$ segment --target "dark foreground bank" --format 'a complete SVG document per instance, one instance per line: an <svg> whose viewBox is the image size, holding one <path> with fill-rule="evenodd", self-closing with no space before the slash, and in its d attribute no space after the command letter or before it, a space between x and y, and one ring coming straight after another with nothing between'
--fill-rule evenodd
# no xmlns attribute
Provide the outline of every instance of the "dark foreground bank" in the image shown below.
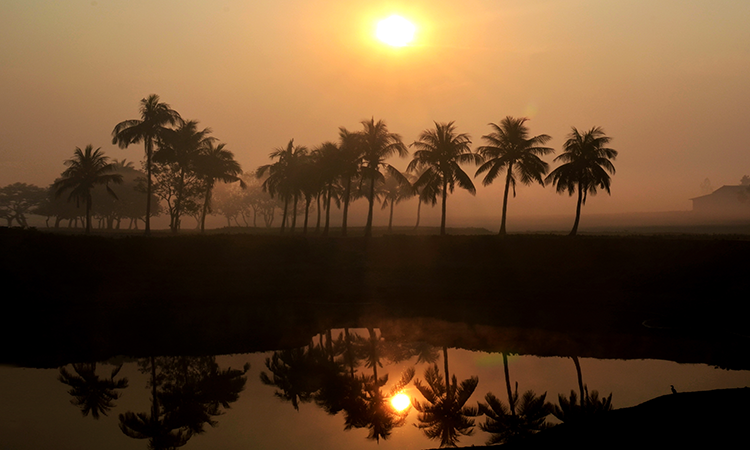
<svg viewBox="0 0 750 450"><path fill-rule="evenodd" d="M481 329L505 330L510 351L541 353L558 344L580 356L619 357L658 357L685 362L701 362L735 368L750 368L746 350L749 333L744 314L750 241L731 237L614 237L510 236L391 236L376 238L322 239L297 237L234 235L105 238L86 236L66 236L12 229L0 229L3 318L2 337L4 344L0 362L49 367L76 360L96 360L119 354L214 354L265 350L298 345L326 327L393 326L400 320L418 318ZM442 333L426 333L435 344L457 346L466 338L451 337L450 326ZM613 339L622 353L612 354ZM482 346L480 338L470 345Z"/></svg>

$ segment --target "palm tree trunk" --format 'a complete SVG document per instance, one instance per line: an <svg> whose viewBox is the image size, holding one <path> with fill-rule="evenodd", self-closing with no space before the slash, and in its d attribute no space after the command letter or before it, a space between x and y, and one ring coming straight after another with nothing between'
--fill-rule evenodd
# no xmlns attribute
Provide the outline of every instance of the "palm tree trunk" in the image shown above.
<svg viewBox="0 0 750 450"><path fill-rule="evenodd" d="M330 209L332 193L332 188L329 184L327 191L327 197L325 202L326 214L323 235L328 237L330 225Z"/></svg>
<svg viewBox="0 0 750 450"><path fill-rule="evenodd" d="M351 177L348 177L347 180L344 197L343 221L342 222L342 236L347 237L347 222L349 203L351 191Z"/></svg>
<svg viewBox="0 0 750 450"><path fill-rule="evenodd" d="M584 388L582 380L582 374L580 364L577 356L571 356L575 365L576 369L579 388L580 394L580 402L583 407L585 399L584 396Z"/></svg>
<svg viewBox="0 0 750 450"><path fill-rule="evenodd" d="M298 199L298 195L299 194L295 193L294 198L292 216L292 221L290 231L292 233L294 233L296 226L297 213Z"/></svg>
<svg viewBox="0 0 750 450"><path fill-rule="evenodd" d="M150 235L150 218L151 206L152 184L152 162L151 164L152 156L152 147L153 143L151 138L147 137L145 140L146 153L147 159L146 163L147 175L147 194L146 203L145 226L145 235Z"/></svg>
<svg viewBox="0 0 750 450"><path fill-rule="evenodd" d="M420 223L421 209L421 203L422 205L421 197L418 197L418 203L417 218L416 223L414 228L417 229Z"/></svg>
<svg viewBox="0 0 750 450"><path fill-rule="evenodd" d="M390 208L388 231L389 234L392 233L392 228L393 216L395 201L394 199L391 199Z"/></svg>
<svg viewBox="0 0 750 450"><path fill-rule="evenodd" d="M448 356L447 347L443 346L444 368L445 376L446 390L446 394L448 397L451 396L450 383L449 371Z"/></svg>
<svg viewBox="0 0 750 450"><path fill-rule="evenodd" d="M515 417L515 405L513 401L513 395L510 382L508 364L507 359L507 355L504 351L502 354L503 358L503 362L505 378L506 385L511 414Z"/></svg>
<svg viewBox="0 0 750 450"><path fill-rule="evenodd" d="M86 234L90 234L91 230L91 211L92 201L90 192L89 192L86 199Z"/></svg>
<svg viewBox="0 0 750 450"><path fill-rule="evenodd" d="M287 221L288 210L288 206L289 200L288 196L285 196L284 210L281 225L281 234L283 234L285 230L286 221Z"/></svg>
<svg viewBox="0 0 750 450"><path fill-rule="evenodd" d="M512 163L510 163L508 167L508 171L506 179L503 201L502 213L501 224L499 235L504 236L506 235L506 218L508 197L509 189L512 173Z"/></svg>
<svg viewBox="0 0 750 450"><path fill-rule="evenodd" d="M442 212L441 225L440 234L445 236L446 232L446 216L447 194L447 180L448 179L444 178L443 185L442 208Z"/></svg>
<svg viewBox="0 0 750 450"><path fill-rule="evenodd" d="M321 192L318 192L316 196L317 216L316 227L316 231L315 229L316 234L320 232L321 218Z"/></svg>
<svg viewBox="0 0 750 450"><path fill-rule="evenodd" d="M204 203L202 212L201 223L201 233L205 233L205 220L211 196L211 184L207 182L207 187L206 194L204 199Z"/></svg>
<svg viewBox="0 0 750 450"><path fill-rule="evenodd" d="M574 236L577 234L577 230L579 225L581 209L583 198L583 191L580 181L578 184L578 197L576 211L576 215L574 224L569 236Z"/></svg>
<svg viewBox="0 0 750 450"><path fill-rule="evenodd" d="M306 235L307 233L309 214L309 209L311 201L311 197L306 196L305 215L304 221L303 234Z"/></svg>
<svg viewBox="0 0 750 450"><path fill-rule="evenodd" d="M375 179L374 174L371 178L369 197L368 199L369 201L368 215L365 230L365 237L372 237L373 208L374 204L374 185Z"/></svg>

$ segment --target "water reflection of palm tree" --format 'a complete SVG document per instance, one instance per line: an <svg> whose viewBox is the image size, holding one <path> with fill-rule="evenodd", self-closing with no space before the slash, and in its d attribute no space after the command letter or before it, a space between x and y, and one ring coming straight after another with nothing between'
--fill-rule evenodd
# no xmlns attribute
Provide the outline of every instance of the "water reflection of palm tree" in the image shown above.
<svg viewBox="0 0 750 450"><path fill-rule="evenodd" d="M230 369L221 370L213 357L190 357L156 358L152 357L140 362L142 372L150 372L151 404L151 411L141 413L127 412L119 416L119 425L122 432L129 437L149 440L149 448L156 450L176 448L185 445L194 434L202 433L204 424L215 426L216 422L210 418L221 414L221 407L229 408L231 403L237 400L246 382L245 375L249 369L249 364L245 365L242 370Z"/></svg>
<svg viewBox="0 0 750 450"><path fill-rule="evenodd" d="M123 365L118 365L112 371L109 378L100 378L96 373L96 363L78 363L73 365L74 374L67 371L65 367L60 367L59 381L71 387L68 393L75 398L70 402L80 408L84 417L90 413L94 419L98 419L101 415L107 416L108 411L114 406L114 401L120 397L120 393L115 390L127 388L128 384L128 378L114 379Z"/></svg>
<svg viewBox="0 0 750 450"><path fill-rule="evenodd" d="M587 385L583 383L582 378L580 363L576 356L572 356L576 369L580 395L580 403L579 400L579 395L572 389L568 398L559 393L558 400L559 405L554 405L552 413L554 416L563 422L573 422L592 417L608 411L612 410L612 392L609 396L600 398L598 391L594 390L589 393Z"/></svg>
<svg viewBox="0 0 750 450"><path fill-rule="evenodd" d="M266 358L265 364L272 375L272 379L266 372L261 372L260 377L262 383L271 386L278 387L274 395L282 400L291 402L295 410L299 410L299 404L313 401L315 392L320 388L320 381L319 372L316 367L316 359L319 355L320 350L311 345L306 348L298 348L274 352L270 358Z"/></svg>
<svg viewBox="0 0 750 450"><path fill-rule="evenodd" d="M491 393L486 394L485 399L486 403L479 403L479 410L487 417L484 423L480 424L481 429L492 434L491 438L487 441L487 445L503 444L522 439L549 427L545 419L552 411L552 405L546 401L546 392L538 397L533 390L526 391L519 402L517 384L516 389L509 403L509 407Z"/></svg>
<svg viewBox="0 0 750 450"><path fill-rule="evenodd" d="M429 439L439 439L442 447L450 446L455 447L460 435L469 436L473 434L475 421L470 418L480 415L479 408L465 406L478 384L478 377L472 377L458 384L456 376L449 378L447 356L447 348L444 347L445 379L443 383L436 363L425 371L425 385L418 379L414 384L425 399L426 403L420 403L417 399L412 399L412 404L419 413L418 419L420 423L416 425Z"/></svg>

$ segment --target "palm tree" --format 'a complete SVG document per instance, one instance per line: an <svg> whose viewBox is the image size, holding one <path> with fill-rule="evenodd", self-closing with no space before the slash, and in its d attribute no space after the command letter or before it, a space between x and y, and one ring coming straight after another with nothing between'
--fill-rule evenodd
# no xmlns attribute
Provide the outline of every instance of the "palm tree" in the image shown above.
<svg viewBox="0 0 750 450"><path fill-rule="evenodd" d="M441 377L436 363L425 371L425 385L419 379L413 383L426 400L424 404L412 398L412 404L419 413L417 427L422 430L429 439L439 439L442 447L455 447L460 435L469 436L473 434L475 421L470 418L480 415L478 408L465 406L478 384L479 378L475 377L462 381L459 386L455 374L449 384L447 373L445 383Z"/></svg>
<svg viewBox="0 0 750 450"><path fill-rule="evenodd" d="M373 208L375 199L375 182L383 180L382 168L403 183L408 183L403 174L391 165L384 161L394 155L406 157L409 153L398 134L390 133L385 123L381 120L375 123L374 118L369 121L361 121L364 129L360 134L363 165L361 169L362 177L369 180L368 193L369 208L367 221L365 229L365 237L372 237Z"/></svg>
<svg viewBox="0 0 750 450"><path fill-rule="evenodd" d="M130 144L144 142L146 156L147 188L145 226L145 234L150 234L151 193L152 186L151 169L151 161L153 153L153 144L163 133L167 125L173 126L182 123L180 115L167 104L161 102L157 95L153 94L141 100L141 119L131 119L118 123L114 128L112 134L112 143L117 144L121 148L127 148Z"/></svg>
<svg viewBox="0 0 750 450"><path fill-rule="evenodd" d="M278 159L275 163L262 166L257 169L256 176L261 178L268 174L268 176L262 185L263 191L268 193L273 197L278 194L284 201L284 208L283 217L281 225L281 233L284 233L287 220L289 201L294 200L293 210L295 215L293 221L292 230L296 221L297 206L297 202L300 191L297 176L301 163L306 156L308 152L307 148L303 146L295 146L292 138L286 147L278 147L268 156L272 159Z"/></svg>
<svg viewBox="0 0 750 450"><path fill-rule="evenodd" d="M435 123L435 128L425 130L420 134L419 140L410 145L417 148L406 171L412 171L424 169L424 171L414 184L417 189L427 186L441 185L442 195L442 213L440 234L445 236L447 194L454 190L456 184L474 195L476 190L469 176L461 169L460 164L465 163L481 164L481 157L470 150L471 141L468 133L456 134L454 122L444 123Z"/></svg>
<svg viewBox="0 0 750 450"><path fill-rule="evenodd" d="M410 183L404 184L392 176L389 175L385 177L385 181L380 190L382 199L382 204L381 209L390 208L389 214L388 233L392 233L394 206L402 201L412 197L414 194L414 189Z"/></svg>
<svg viewBox="0 0 750 450"><path fill-rule="evenodd" d="M546 392L539 397L531 390L526 391L519 403L517 385L516 390L510 401L510 410L504 403L490 392L485 397L486 403L479 403L479 411L487 417L484 423L480 424L481 429L492 434L486 445L503 444L516 441L527 437L549 427L546 418L552 411L552 405L546 401Z"/></svg>
<svg viewBox="0 0 750 450"><path fill-rule="evenodd" d="M153 154L153 163L166 165L167 173L171 174L167 178L167 182L171 186L162 186L174 195L174 204L170 205L171 219L170 228L174 234L179 230L181 218L185 204L190 199L194 199L200 188L200 177L196 176L197 162L201 154L206 153L217 139L208 135L212 132L210 128L198 129L198 121L185 121L175 130L168 129L164 131L158 140L159 150ZM167 198L169 203L170 194Z"/></svg>
<svg viewBox="0 0 750 450"><path fill-rule="evenodd" d="M128 388L128 378L114 379L123 365L116 366L112 371L109 378L100 378L96 373L96 363L78 363L73 365L74 374L67 371L65 367L60 367L59 381L71 387L68 393L75 398L70 402L80 408L84 417L90 413L94 419L99 419L100 415L107 416L107 412L114 406L114 402L122 395L115 390Z"/></svg>
<svg viewBox="0 0 750 450"><path fill-rule="evenodd" d="M508 194L512 185L514 198L516 194L515 187L518 179L524 184L528 185L535 181L544 186L543 176L548 172L548 164L538 157L555 151L551 148L541 146L552 138L545 134L529 137L528 128L524 125L528 118L515 118L508 116L498 124L489 123L494 131L482 137L489 144L478 149L486 162L479 167L475 175L487 172L483 180L483 185L487 186L493 182L502 170L507 168L506 180L503 199L502 218L499 235L506 235L506 218Z"/></svg>
<svg viewBox="0 0 750 450"><path fill-rule="evenodd" d="M347 229L348 209L352 194L352 180L359 175L362 162L362 153L361 134L350 132L344 127L340 127L339 132L340 167L341 171L340 175L344 189L343 198L343 203L342 236L347 237Z"/></svg>
<svg viewBox="0 0 750 450"><path fill-rule="evenodd" d="M325 142L317 148L311 153L313 160L311 177L313 182L319 190L319 194L323 196L323 204L322 208L326 213L323 235L327 237L330 227L330 212L331 200L334 198L338 179L344 171L343 165L342 150L338 145L332 142Z"/></svg>
<svg viewBox="0 0 750 450"><path fill-rule="evenodd" d="M617 151L607 147L611 140L600 127L594 127L590 130L581 133L574 126L564 145L564 152L553 161L564 163L551 172L544 182L554 184L558 193L567 191L570 196L577 190L578 196L574 226L570 233L571 237L576 235L580 219L581 206L586 203L587 194L596 195L598 189L605 189L609 195L611 179L609 174L615 175L615 168L611 161L617 158Z"/></svg>
<svg viewBox="0 0 750 450"><path fill-rule="evenodd" d="M200 178L202 178L205 186L205 194L202 211L201 220L201 232L205 232L205 219L210 206L212 191L217 180L226 183L238 182L242 189L246 189L246 184L239 176L242 172L240 165L234 158L233 153L227 149L223 143L215 147L212 142L205 147L203 151L196 159L196 170Z"/></svg>
<svg viewBox="0 0 750 450"><path fill-rule="evenodd" d="M68 200L76 199L77 207L82 199L85 203L86 217L86 234L91 232L91 217L92 197L91 192L95 185L104 185L110 195L117 198L116 194L109 187L109 183L122 184L122 174L113 173L116 169L115 165L108 162L108 158L102 153L100 148L94 150L91 145L87 145L84 150L76 147L73 158L64 162L68 167L62 174L62 178L53 183L58 199L66 190L71 190Z"/></svg>

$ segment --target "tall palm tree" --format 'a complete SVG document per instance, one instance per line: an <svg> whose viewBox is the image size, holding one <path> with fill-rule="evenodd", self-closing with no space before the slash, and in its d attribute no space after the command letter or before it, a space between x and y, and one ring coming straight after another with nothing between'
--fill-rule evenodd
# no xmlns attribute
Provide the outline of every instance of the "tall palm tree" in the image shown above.
<svg viewBox="0 0 750 450"><path fill-rule="evenodd" d="M196 158L196 170L199 177L204 181L205 193L201 218L201 232L205 232L205 219L209 209L211 201L212 191L216 182L218 181L226 183L238 182L242 189L246 189L246 183L239 177L242 172L240 164L235 160L232 152L225 148L225 144L221 143L215 147L212 142L206 146L201 154Z"/></svg>
<svg viewBox="0 0 750 450"><path fill-rule="evenodd" d="M374 118L369 121L365 120L361 122L364 128L360 133L360 141L362 153L362 164L361 172L363 178L369 180L368 193L369 208L365 232L365 237L372 237L373 208L375 199L375 182L384 180L381 170L385 170L403 183L408 183L403 174L385 160L395 155L402 157L408 156L408 151L399 134L389 132L386 123L381 120L375 123Z"/></svg>
<svg viewBox="0 0 750 450"><path fill-rule="evenodd" d="M585 204L588 194L596 195L598 189L604 189L609 195L611 181L610 174L615 175L615 169L612 160L616 159L617 151L607 147L611 140L599 126L581 133L574 126L563 147L563 153L553 160L563 163L551 172L544 182L554 184L558 193L567 191L570 196L577 190L578 194L575 223L570 233L571 237L576 235L580 219L581 206Z"/></svg>
<svg viewBox="0 0 750 450"><path fill-rule="evenodd" d="M349 204L351 200L353 179L359 175L362 162L362 151L363 147L360 133L350 132L344 127L340 127L339 132L340 167L341 171L340 176L344 189L343 198L342 236L347 237L347 224Z"/></svg>
<svg viewBox="0 0 750 450"><path fill-rule="evenodd" d="M322 208L326 213L323 235L327 237L330 227L330 210L331 202L335 195L337 182L344 170L343 165L345 161L342 157L342 149L336 144L332 142L325 142L314 150L311 154L313 159L313 169L320 193L323 198L323 204Z"/></svg>
<svg viewBox="0 0 750 450"><path fill-rule="evenodd" d="M281 233L284 234L288 213L289 201L294 199L293 212L296 220L297 199L300 193L297 176L302 162L307 155L308 151L305 146L294 146L294 139L291 139L286 146L277 148L268 156L272 159L278 159L275 163L264 165L258 168L255 175L259 178L269 175L262 184L263 191L268 193L273 197L279 195L284 202L284 209L281 227Z"/></svg>
<svg viewBox="0 0 750 450"><path fill-rule="evenodd" d="M145 224L145 234L150 234L151 192L152 188L151 165L154 143L163 133L167 125L172 126L182 123L180 115L167 104L161 102L158 95L153 94L141 100L140 110L141 118L128 120L118 123L114 128L112 134L112 143L117 145L121 148L126 148L132 144L144 142L146 156L147 188Z"/></svg>
<svg viewBox="0 0 750 450"><path fill-rule="evenodd" d="M86 215L86 234L91 232L91 217L92 197L91 192L95 185L104 185L110 195L117 198L116 194L109 187L109 183L122 184L122 174L113 173L116 169L115 165L108 162L108 158L102 153L100 148L94 150L91 145L87 145L84 150L76 147L73 158L64 162L68 167L62 174L62 178L53 183L58 199L66 190L71 190L68 200L76 199L77 207L82 199L85 205Z"/></svg>
<svg viewBox="0 0 750 450"><path fill-rule="evenodd" d="M506 179L504 191L500 235L506 235L506 222L507 204L509 190L512 186L514 198L516 193L515 187L518 180L527 185L535 181L544 186L543 176L548 172L548 164L539 157L555 151L551 148L542 146L552 138L545 134L529 137L528 129L525 124L528 118L515 118L508 116L498 124L489 123L494 131L482 137L488 144L477 149L486 162L479 167L475 175L487 172L483 180L483 185L487 186L493 182L503 169L507 169Z"/></svg>
<svg viewBox="0 0 750 450"><path fill-rule="evenodd" d="M421 175L414 184L417 189L427 186L440 185L442 193L442 210L440 234L445 236L447 195L454 190L456 184L474 195L476 190L469 176L461 169L460 164L465 163L481 164L481 157L470 150L471 141L469 135L464 133L457 134L455 129L454 122L444 123L435 123L435 128L424 130L420 135L418 140L411 144L417 149L413 155L413 159L409 164L406 171L424 170Z"/></svg>
<svg viewBox="0 0 750 450"><path fill-rule="evenodd" d="M192 120L184 122L176 129L168 129L164 131L158 140L159 148L153 155L153 161L159 169L159 164L166 165L170 175L167 182L171 186L164 186L174 194L174 204L170 206L171 219L170 228L174 234L179 230L181 218L185 205L189 200L193 201L202 188L197 171L197 163L200 155L208 151L208 149L217 139L210 136L212 131L209 127L199 131L197 121Z"/></svg>

